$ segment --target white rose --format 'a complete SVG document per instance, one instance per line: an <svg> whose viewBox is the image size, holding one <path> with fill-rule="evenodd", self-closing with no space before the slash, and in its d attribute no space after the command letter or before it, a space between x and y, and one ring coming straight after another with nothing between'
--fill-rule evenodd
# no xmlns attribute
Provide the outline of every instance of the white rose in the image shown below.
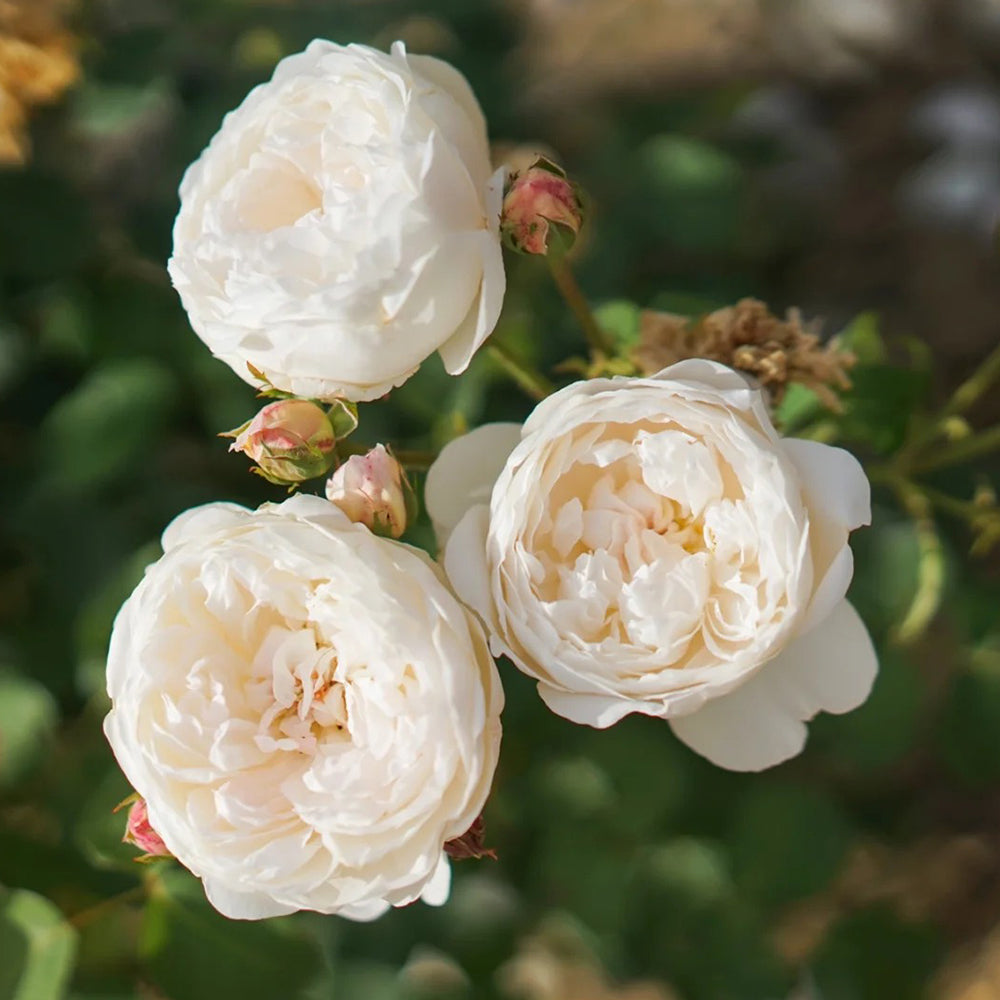
<svg viewBox="0 0 1000 1000"><path fill-rule="evenodd" d="M487 799L499 751L502 690L479 623L450 593L433 563L415 548L373 535L322 498L303 495L254 511L218 502L177 517L164 534L164 556L151 567L116 619L108 659L108 689L113 705L104 728L123 772L147 804L149 821L171 853L203 880L209 899L225 916L254 919L309 909L364 920L420 897L437 904L447 898L450 874L442 846L471 827Z"/></svg>
<svg viewBox="0 0 1000 1000"><path fill-rule="evenodd" d="M452 66L430 57L407 54L399 42L389 54L360 45L341 46L317 39L303 52L280 61L270 82L257 87L224 121L221 130L184 176L169 271L195 330L213 353L251 383L250 363L278 388L308 398L372 400L408 378L426 357L438 349L449 373L460 373L496 324L506 285L498 231L503 175L491 173L485 121L468 83Z"/></svg>
<svg viewBox="0 0 1000 1000"><path fill-rule="evenodd" d="M797 754L805 744L805 721L819 711L844 712L862 703L871 688L878 664L867 630L844 597L854 569L847 534L870 519L869 485L858 462L843 450L808 441L778 438L759 393L734 371L710 361L685 361L651 378L599 379L573 384L543 401L524 425L490 424L448 445L428 474L425 500L445 548L445 567L458 593L486 621L494 654L505 654L538 682L539 692L552 711L578 722L605 728L633 711L668 718L681 740L722 767L757 771Z"/></svg>

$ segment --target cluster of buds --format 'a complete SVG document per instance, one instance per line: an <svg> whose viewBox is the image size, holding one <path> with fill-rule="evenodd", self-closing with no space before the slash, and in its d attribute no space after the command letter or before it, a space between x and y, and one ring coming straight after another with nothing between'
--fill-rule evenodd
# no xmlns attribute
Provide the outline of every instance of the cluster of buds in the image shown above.
<svg viewBox="0 0 1000 1000"><path fill-rule="evenodd" d="M401 465L385 446L379 444L363 455L353 455L333 473L326 485L326 497L341 509L352 521L366 525L374 533L398 539L415 515L416 496Z"/></svg>
<svg viewBox="0 0 1000 1000"><path fill-rule="evenodd" d="M350 435L358 426L357 411L353 404L337 400L326 410L315 402L293 398L284 398L266 405L251 421L221 436L235 438L229 450L243 452L256 463L254 472L273 483L293 487L300 483L326 475L337 462L337 443ZM399 538L416 515L416 496L400 462L381 443L366 453L353 455L337 468L326 484L326 496L354 522L363 524L376 534Z"/></svg>
<svg viewBox="0 0 1000 1000"><path fill-rule="evenodd" d="M579 190L560 167L545 158L539 158L527 169L511 176L506 189L501 218L501 232L506 245L520 253L559 256L569 251L580 231L583 220L583 208Z"/></svg>

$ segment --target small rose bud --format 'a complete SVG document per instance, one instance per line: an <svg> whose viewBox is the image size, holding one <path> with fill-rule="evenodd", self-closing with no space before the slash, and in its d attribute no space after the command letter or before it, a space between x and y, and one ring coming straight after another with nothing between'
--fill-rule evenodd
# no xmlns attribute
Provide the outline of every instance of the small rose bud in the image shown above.
<svg viewBox="0 0 1000 1000"><path fill-rule="evenodd" d="M582 226L583 210L578 189L558 166L545 159L539 159L528 169L512 176L505 195L501 220L501 231L507 245L518 252L534 254L565 253L570 249Z"/></svg>
<svg viewBox="0 0 1000 1000"><path fill-rule="evenodd" d="M409 519L414 515L415 495L400 464L383 445L379 444L364 455L352 456L332 474L326 485L326 496L356 523L362 523L377 534L399 538L405 530Z"/></svg>
<svg viewBox="0 0 1000 1000"><path fill-rule="evenodd" d="M136 797L128 813L126 830L122 840L138 848L144 852L143 856L136 859L142 861L158 857L171 857L172 855L157 832L151 826L148 818L146 802L142 797Z"/></svg>
<svg viewBox="0 0 1000 1000"><path fill-rule="evenodd" d="M258 464L255 470L273 484L294 484L325 474L334 462L336 441L334 430L325 411L315 403L299 399L285 399L268 404L250 422L224 436L236 437L229 451L242 451Z"/></svg>

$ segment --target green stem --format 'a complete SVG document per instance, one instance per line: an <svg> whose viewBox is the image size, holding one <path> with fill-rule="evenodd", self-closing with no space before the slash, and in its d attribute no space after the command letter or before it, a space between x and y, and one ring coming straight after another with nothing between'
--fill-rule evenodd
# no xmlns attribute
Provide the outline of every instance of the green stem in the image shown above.
<svg viewBox="0 0 1000 1000"><path fill-rule="evenodd" d="M570 267L565 258L554 259L550 257L549 262L551 274L556 285L580 326L593 352L612 358L616 352L615 345L611 339L599 325Z"/></svg>
<svg viewBox="0 0 1000 1000"><path fill-rule="evenodd" d="M953 416L965 412L981 398L1000 377L1000 346L997 346L980 365L973 375L958 387L953 394L943 413L944 417Z"/></svg>
<svg viewBox="0 0 1000 1000"><path fill-rule="evenodd" d="M952 443L949 447L934 455L912 463L912 471L919 473L933 471L964 463L994 451L1000 449L1000 424L990 429Z"/></svg>
<svg viewBox="0 0 1000 1000"><path fill-rule="evenodd" d="M92 923L122 904L142 900L147 893L146 884L140 884L102 901L75 914L67 920L73 927L80 929Z"/></svg>
<svg viewBox="0 0 1000 1000"><path fill-rule="evenodd" d="M927 471L960 463L1000 446L1000 439L994 438L990 444L980 444L980 439L991 434L997 434L996 430L962 440L950 447L945 455L916 462L911 461L942 435L948 421L966 412L987 392L1000 377L1000 346L997 346L967 380L958 386L939 415L912 436L896 456L895 467L900 470ZM971 445L972 449L966 453L966 448Z"/></svg>
<svg viewBox="0 0 1000 1000"><path fill-rule="evenodd" d="M487 345L487 352L524 392L532 398L539 401L556 391L555 385L537 370L511 353L507 347L491 340Z"/></svg>
<svg viewBox="0 0 1000 1000"><path fill-rule="evenodd" d="M911 643L923 634L939 610L944 592L946 571L943 547L934 522L930 500L922 490L913 484L899 478L893 485L901 504L914 520L919 554L916 591L906 614L894 631L894 640L901 644Z"/></svg>

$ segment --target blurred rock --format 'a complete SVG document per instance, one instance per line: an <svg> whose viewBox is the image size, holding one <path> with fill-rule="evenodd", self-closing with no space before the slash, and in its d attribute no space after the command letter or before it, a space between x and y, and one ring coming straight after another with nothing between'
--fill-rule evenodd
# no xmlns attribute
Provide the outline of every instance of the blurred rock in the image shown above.
<svg viewBox="0 0 1000 1000"><path fill-rule="evenodd" d="M635 982L621 986L613 985L592 951L581 928L568 918L551 914L536 935L525 940L514 958L498 971L498 981L503 994L515 1000L677 1000L676 994L666 985L649 981Z"/></svg>
<svg viewBox="0 0 1000 1000"><path fill-rule="evenodd" d="M925 25L928 8L926 0L760 0L766 36L774 54L782 65L807 78L826 79L857 79L869 75L877 65L905 50L918 39Z"/></svg>

